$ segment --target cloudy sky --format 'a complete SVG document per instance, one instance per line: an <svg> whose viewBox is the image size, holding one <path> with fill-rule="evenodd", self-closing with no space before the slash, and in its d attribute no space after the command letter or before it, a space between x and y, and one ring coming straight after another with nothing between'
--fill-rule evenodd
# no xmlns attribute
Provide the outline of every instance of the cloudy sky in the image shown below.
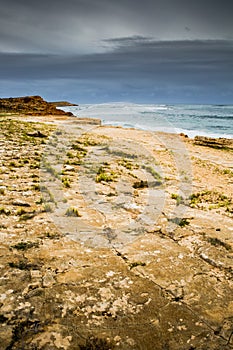
<svg viewBox="0 0 233 350"><path fill-rule="evenodd" d="M0 97L17 96L39 94L50 100L69 100L80 103L93 103L115 101L125 101L143 103L233 103L233 0L83 0L42 0L38 1L28 0L0 0Z"/></svg>

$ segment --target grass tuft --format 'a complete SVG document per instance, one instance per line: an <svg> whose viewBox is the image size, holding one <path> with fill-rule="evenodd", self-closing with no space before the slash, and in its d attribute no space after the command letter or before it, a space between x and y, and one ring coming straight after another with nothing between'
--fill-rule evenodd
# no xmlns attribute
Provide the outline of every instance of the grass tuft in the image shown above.
<svg viewBox="0 0 233 350"><path fill-rule="evenodd" d="M78 209L74 207L69 207L66 211L65 215L69 217L81 217L81 215L79 213Z"/></svg>

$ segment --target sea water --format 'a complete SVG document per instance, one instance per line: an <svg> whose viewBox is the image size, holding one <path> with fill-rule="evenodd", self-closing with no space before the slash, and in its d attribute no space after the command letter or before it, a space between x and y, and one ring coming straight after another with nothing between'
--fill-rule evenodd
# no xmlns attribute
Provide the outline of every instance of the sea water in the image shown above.
<svg viewBox="0 0 233 350"><path fill-rule="evenodd" d="M71 112L78 117L91 117L101 119L103 125L121 126L127 128L135 128L152 131L161 131L173 133L183 133L191 137L198 135L213 137L220 137L233 138L233 105L165 105L143 104L121 103L107 103L103 104L82 104L78 106L66 107L61 109Z"/></svg>

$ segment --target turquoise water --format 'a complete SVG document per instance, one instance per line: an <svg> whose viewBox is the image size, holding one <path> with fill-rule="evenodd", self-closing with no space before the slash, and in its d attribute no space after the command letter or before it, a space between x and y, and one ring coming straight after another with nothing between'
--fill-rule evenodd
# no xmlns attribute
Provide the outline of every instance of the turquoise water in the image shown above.
<svg viewBox="0 0 233 350"><path fill-rule="evenodd" d="M90 117L101 118L103 125L110 125L126 127L132 127L145 130L170 132L177 133L183 132L190 137L198 135L217 137L224 137L233 138L233 105L164 105L142 104L120 103L108 103L104 104L85 104L74 107L64 107L63 110L70 111L75 115L82 117Z"/></svg>

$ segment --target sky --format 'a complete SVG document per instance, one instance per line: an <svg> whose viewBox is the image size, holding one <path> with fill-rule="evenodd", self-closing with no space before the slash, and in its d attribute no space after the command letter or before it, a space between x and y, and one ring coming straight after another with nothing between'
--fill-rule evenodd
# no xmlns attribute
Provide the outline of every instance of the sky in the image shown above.
<svg viewBox="0 0 233 350"><path fill-rule="evenodd" d="M48 100L67 100L78 103L97 103L122 101L140 103L196 103L233 104L233 0L83 0L42 0L38 1L28 0L0 0L0 97L32 95L40 95Z"/></svg>

